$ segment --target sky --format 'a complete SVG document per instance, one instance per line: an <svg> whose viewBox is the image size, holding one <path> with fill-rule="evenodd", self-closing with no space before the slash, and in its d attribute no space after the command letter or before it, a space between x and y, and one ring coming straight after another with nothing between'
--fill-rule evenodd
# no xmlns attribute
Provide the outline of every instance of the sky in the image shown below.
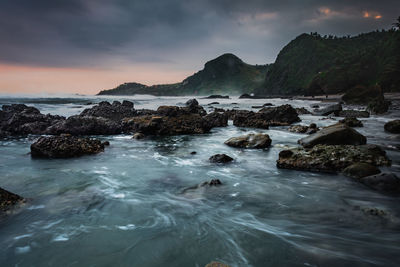
<svg viewBox="0 0 400 267"><path fill-rule="evenodd" d="M139 82L147 85L178 82L202 69L206 61L210 60L224 53L233 53L246 62L252 64L273 63L282 47L302 33L317 32L321 34L353 35L378 29L389 29L400 13L400 0L196 0L33 0L0 0L0 94L21 93L68 93L95 94L101 90L113 88L124 82Z"/></svg>

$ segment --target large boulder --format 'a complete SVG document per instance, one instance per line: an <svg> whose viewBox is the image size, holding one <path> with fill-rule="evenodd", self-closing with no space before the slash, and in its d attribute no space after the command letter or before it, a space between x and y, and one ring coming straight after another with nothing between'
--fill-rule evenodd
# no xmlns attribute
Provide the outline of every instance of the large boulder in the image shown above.
<svg viewBox="0 0 400 267"><path fill-rule="evenodd" d="M228 124L228 115L224 113L215 112L215 111L213 112L208 114L203 117L210 125L212 127L226 127Z"/></svg>
<svg viewBox="0 0 400 267"><path fill-rule="evenodd" d="M384 126L385 131L392 133L399 134L400 134L400 120L395 120L387 122Z"/></svg>
<svg viewBox="0 0 400 267"><path fill-rule="evenodd" d="M18 195L15 194L1 188L0 189L0 214L8 211L14 206L25 201L23 198Z"/></svg>
<svg viewBox="0 0 400 267"><path fill-rule="evenodd" d="M65 120L60 121L51 126L46 129L45 133L48 134L58 135L61 134L84 135L105 135L118 134L122 133L122 128L121 123L102 117L82 116L78 115L76 116L72 116Z"/></svg>
<svg viewBox="0 0 400 267"><path fill-rule="evenodd" d="M292 106L288 105L282 105L277 107L266 107L257 112L247 111L242 110L234 112L233 121L233 125L240 127L250 127L268 129L269 126L286 126L291 124L295 122L299 122L301 118L299 118L296 110Z"/></svg>
<svg viewBox="0 0 400 267"><path fill-rule="evenodd" d="M318 144L333 145L362 145L366 144L366 137L359 133L353 129L343 124L339 123L326 127L315 133L299 140L298 142L304 147L312 147Z"/></svg>
<svg viewBox="0 0 400 267"><path fill-rule="evenodd" d="M114 101L111 105L109 102L105 101L100 102L99 104L92 107L93 108L86 109L80 114L81 116L100 117L106 118L115 121L119 121L126 117L130 117L135 116L136 113L133 102L128 101L124 100L122 104L118 101Z"/></svg>
<svg viewBox="0 0 400 267"><path fill-rule="evenodd" d="M213 163L227 163L233 161L233 158L225 154L216 154L212 156L209 159L210 162Z"/></svg>
<svg viewBox="0 0 400 267"><path fill-rule="evenodd" d="M361 178L360 182L373 189L376 190L383 192L392 193L400 193L400 178L395 175L396 174L390 173L381 173L379 174L373 175Z"/></svg>
<svg viewBox="0 0 400 267"><path fill-rule="evenodd" d="M21 104L14 104L12 105L4 105L0 113L0 132L2 136L20 135L35 134L41 134L45 133L47 128L52 125L58 122L65 120L65 117L59 116L54 116L49 114L45 115L41 113L38 109Z"/></svg>
<svg viewBox="0 0 400 267"><path fill-rule="evenodd" d="M336 116L338 116L340 112L341 110L342 112L342 105L340 104L334 104L319 110L314 113L316 115L323 116L327 116L333 113Z"/></svg>
<svg viewBox="0 0 400 267"><path fill-rule="evenodd" d="M376 145L362 145L358 146L348 145L317 145L309 149L299 148L288 150L284 150L279 153L279 158L277 162L277 167L279 168L323 172L334 172L332 173L340 172L352 164L361 162L377 166L381 166L385 165L388 166L392 163L386 156L386 152Z"/></svg>
<svg viewBox="0 0 400 267"><path fill-rule="evenodd" d="M100 141L95 139L83 138L73 136L64 134L65 135L46 137L42 136L31 145L31 156L35 158L66 158L82 156L83 155L96 154L104 151L104 144Z"/></svg>
<svg viewBox="0 0 400 267"><path fill-rule="evenodd" d="M256 134L250 133L252 134L249 134L237 137L233 137L224 142L224 144L229 145L227 146L242 148L259 149L266 148L270 146L272 141L269 136L268 134L264 134L260 133Z"/></svg>
<svg viewBox="0 0 400 267"><path fill-rule="evenodd" d="M358 179L368 176L378 174L381 172L376 166L367 163L359 162L351 165L347 167L343 170L343 174L346 176Z"/></svg>

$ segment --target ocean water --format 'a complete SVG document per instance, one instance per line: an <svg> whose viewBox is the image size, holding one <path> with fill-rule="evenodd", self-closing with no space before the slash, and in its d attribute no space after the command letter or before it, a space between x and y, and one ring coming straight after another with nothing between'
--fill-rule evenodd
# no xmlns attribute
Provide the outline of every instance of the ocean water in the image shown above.
<svg viewBox="0 0 400 267"><path fill-rule="evenodd" d="M297 140L305 135L287 132L284 127L275 127L265 130L234 127L231 121L226 128L214 128L209 134L146 138L142 140L132 140L130 135L97 136L112 143L102 154L70 159L31 159L29 145L38 137L0 139L0 186L27 198L28 202L15 213L0 220L0 266L203 266L212 261L220 261L233 266L396 266L400 263L400 198L378 193L341 175L284 170L275 168L278 154L282 149L297 146ZM0 104L23 103L39 108L42 112L67 116L78 114L84 109L102 100L132 100L137 108L156 108L161 105L183 105L190 97L158 97L146 96L124 97L54 96L50 97L0 97ZM400 142L396 137L383 131L383 123L400 116L397 110L387 115L362 119L365 128L356 128L368 138L368 142L382 145L393 162L389 170L400 175L400 151L393 147ZM288 103L296 107L308 107L312 104L328 105L314 101L267 99L251 100L234 98L228 99L200 99L199 103L209 108L208 102L221 102L214 107L250 109L252 105L259 105L268 102L278 105ZM248 150L231 148L223 144L227 138L251 132L261 132L269 134L272 140L271 148L263 150ZM232 164L220 165L208 163L208 157L218 153L225 153L236 159ZM219 187L193 190L184 189L215 178L220 179L224 185ZM319 127L334 124L335 120L323 120L317 116L303 115L301 124L317 123ZM364 208L378 208L385 212L385 216L375 216L364 212Z"/></svg>

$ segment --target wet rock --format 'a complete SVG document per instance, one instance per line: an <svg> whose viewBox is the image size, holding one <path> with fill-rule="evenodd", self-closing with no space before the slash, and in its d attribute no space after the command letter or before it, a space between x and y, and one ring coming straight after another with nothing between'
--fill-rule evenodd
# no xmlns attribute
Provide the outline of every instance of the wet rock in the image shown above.
<svg viewBox="0 0 400 267"><path fill-rule="evenodd" d="M45 133L55 135L63 134L82 135L107 135L118 134L122 133L122 127L120 123L103 117L99 117L83 116L78 115L76 116L72 116L65 120L60 121L51 126L46 129Z"/></svg>
<svg viewBox="0 0 400 267"><path fill-rule="evenodd" d="M382 114L387 112L391 103L391 102L384 99L383 94L382 96L372 101L368 104L367 109L369 111L373 114Z"/></svg>
<svg viewBox="0 0 400 267"><path fill-rule="evenodd" d="M249 94L246 93L241 95L240 94L239 99L250 99L253 97Z"/></svg>
<svg viewBox="0 0 400 267"><path fill-rule="evenodd" d="M221 103L218 102L212 102L207 105L217 105Z"/></svg>
<svg viewBox="0 0 400 267"><path fill-rule="evenodd" d="M400 120L395 120L387 122L384 126L385 131L392 133L399 134L400 134Z"/></svg>
<svg viewBox="0 0 400 267"><path fill-rule="evenodd" d="M229 156L225 154L218 154L211 156L209 159L210 162L213 163L227 163L233 161L233 160L234 159Z"/></svg>
<svg viewBox="0 0 400 267"><path fill-rule="evenodd" d="M368 111L350 110L344 110L340 111L338 116L341 117L346 117L363 118L368 118L370 115Z"/></svg>
<svg viewBox="0 0 400 267"><path fill-rule="evenodd" d="M362 207L361 210L365 215L372 216L376 216L381 218L385 218L387 215L387 213L383 210L376 208L366 207Z"/></svg>
<svg viewBox="0 0 400 267"><path fill-rule="evenodd" d="M327 116L331 114L335 114L333 115L338 116L340 111L342 111L342 105L340 104L334 104L319 110L315 112L315 115L322 116Z"/></svg>
<svg viewBox="0 0 400 267"><path fill-rule="evenodd" d="M136 140L141 139L145 138L145 135L141 133L135 133L132 137L132 139L138 139Z"/></svg>
<svg viewBox="0 0 400 267"><path fill-rule="evenodd" d="M353 178L359 179L368 176L378 174L380 173L380 169L375 166L367 163L359 162L351 165L347 167L343 170L343 174L346 176Z"/></svg>
<svg viewBox="0 0 400 267"><path fill-rule="evenodd" d="M333 145L361 145L366 144L366 137L359 133L353 129L343 124L336 124L326 127L315 133L311 135L301 139L297 142L304 147L311 147L318 144Z"/></svg>
<svg viewBox="0 0 400 267"><path fill-rule="evenodd" d="M4 105L0 113L0 135L3 136L21 135L34 134L44 134L47 128L52 125L58 122L65 120L65 117L59 116L55 116L48 114L47 115L41 114L39 110L33 107L30 107L23 104L15 104L11 105Z"/></svg>
<svg viewBox="0 0 400 267"><path fill-rule="evenodd" d="M171 135L194 134L201 134L209 132L212 126L207 120L198 114L192 113L184 113L180 115L174 114L173 112L168 111L164 114L170 114L171 116L164 115L160 116L152 115L148 115L130 118L125 118L122 123L123 123L123 128L128 132L140 132L146 135ZM178 114L179 114L180 110L177 110Z"/></svg>
<svg viewBox="0 0 400 267"><path fill-rule="evenodd" d="M194 155L198 153L195 151L193 151L189 154Z"/></svg>
<svg viewBox="0 0 400 267"><path fill-rule="evenodd" d="M267 129L271 126L286 126L291 124L300 120L296 111L292 106L288 105L283 105L281 106L268 108L264 108L257 112L248 111L242 110L235 112L233 116L233 125L240 127L249 127Z"/></svg>
<svg viewBox="0 0 400 267"><path fill-rule="evenodd" d="M101 144L103 144L103 146L110 146L110 142L109 141L105 141Z"/></svg>
<svg viewBox="0 0 400 267"><path fill-rule="evenodd" d="M364 177L360 179L360 182L373 189L378 191L390 193L400 193L400 178L395 175L396 174L390 173L382 173L374 175L365 177Z"/></svg>
<svg viewBox="0 0 400 267"><path fill-rule="evenodd" d="M321 107L317 104L313 104L309 106L312 108L319 108Z"/></svg>
<svg viewBox="0 0 400 267"><path fill-rule="evenodd" d="M213 262L215 261L212 262L207 264L205 267L230 267L230 266L220 262Z"/></svg>
<svg viewBox="0 0 400 267"><path fill-rule="evenodd" d="M301 133L312 134L318 131L319 131L319 129L316 125L315 123L311 123L309 126L301 125L294 125L288 128L288 131L297 133Z"/></svg>
<svg viewBox="0 0 400 267"><path fill-rule="evenodd" d="M357 118L351 117L347 117L343 119L338 122L347 125L345 126L352 127L363 127L363 123L359 120Z"/></svg>
<svg viewBox="0 0 400 267"><path fill-rule="evenodd" d="M228 124L228 115L224 113L215 112L215 111L211 113L210 113L203 117L212 128L215 127L226 127Z"/></svg>
<svg viewBox="0 0 400 267"><path fill-rule="evenodd" d="M180 110L179 114L192 113L198 114L202 116L206 115L207 113L202 106L201 107L196 99L191 99L186 102L186 107L184 108L180 108Z"/></svg>
<svg viewBox="0 0 400 267"><path fill-rule="evenodd" d="M312 114L310 111L303 107L299 108L297 108L295 109L298 115L303 115Z"/></svg>
<svg viewBox="0 0 400 267"><path fill-rule="evenodd" d="M199 105L198 101L195 99L190 99L186 102L186 106L191 107L195 107Z"/></svg>
<svg viewBox="0 0 400 267"><path fill-rule="evenodd" d="M6 212L11 209L16 205L24 202L25 200L21 197L2 188L0 188L0 214L4 212Z"/></svg>
<svg viewBox="0 0 400 267"><path fill-rule="evenodd" d="M366 163L376 166L381 166L385 165L388 166L392 163L386 156L386 152L376 145L362 145L358 146L348 145L316 145L310 149L300 148L282 151L279 155L279 158L277 162L277 167L280 168L309 171L326 172L339 172L351 165L359 162Z"/></svg>
<svg viewBox="0 0 400 267"><path fill-rule="evenodd" d="M224 142L224 144L228 145L228 146L241 148L258 149L266 148L270 146L272 141L269 136L268 134L264 134L260 133L256 134L250 133L252 134L249 134L237 137L233 137Z"/></svg>
<svg viewBox="0 0 400 267"><path fill-rule="evenodd" d="M136 111L135 111L133 102L128 101L124 100L122 104L118 101L114 101L111 105L109 102L103 101L96 105L81 112L80 116L100 117L108 119L115 121L119 121L126 117L131 117L136 115Z"/></svg>
<svg viewBox="0 0 400 267"><path fill-rule="evenodd" d="M31 156L35 158L66 158L82 156L83 155L96 154L104 151L104 144L102 144L100 140L85 138L81 138L74 136L63 134L65 135L46 137L42 136L35 142L31 146Z"/></svg>
<svg viewBox="0 0 400 267"><path fill-rule="evenodd" d="M255 105L257 106L251 106L251 108L258 109L265 107L261 105L262 106L258 105Z"/></svg>
<svg viewBox="0 0 400 267"><path fill-rule="evenodd" d="M206 99L229 99L229 97L227 94L226 96L220 95L210 95L210 96L203 98Z"/></svg>
<svg viewBox="0 0 400 267"><path fill-rule="evenodd" d="M266 103L262 105L264 106L262 107L275 106L271 103Z"/></svg>

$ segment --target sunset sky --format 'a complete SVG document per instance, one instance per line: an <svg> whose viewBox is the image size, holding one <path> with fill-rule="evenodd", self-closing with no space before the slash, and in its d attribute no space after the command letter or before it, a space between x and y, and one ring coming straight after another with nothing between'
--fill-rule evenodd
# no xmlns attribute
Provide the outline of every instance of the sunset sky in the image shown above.
<svg viewBox="0 0 400 267"><path fill-rule="evenodd" d="M178 82L202 68L205 62L227 52L234 53L246 62L253 64L264 64L273 62L282 47L301 33L315 31L322 34L351 35L383 28L388 29L400 14L400 2L396 0L331 0L282 0L278 1L260 0L205 0L201 1L155 0L16 0L0 0L0 93L71 93L94 94L103 89L113 88L124 82L136 82L152 84Z"/></svg>

